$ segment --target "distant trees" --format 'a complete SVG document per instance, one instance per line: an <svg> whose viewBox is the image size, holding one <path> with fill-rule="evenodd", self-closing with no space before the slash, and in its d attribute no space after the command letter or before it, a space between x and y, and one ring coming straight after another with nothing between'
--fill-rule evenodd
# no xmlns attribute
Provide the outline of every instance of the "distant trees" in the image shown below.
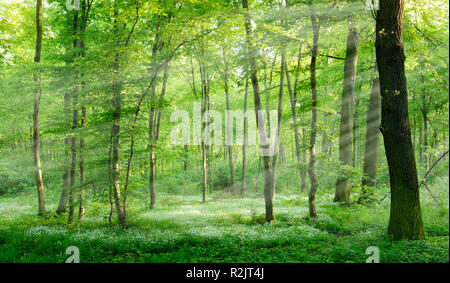
<svg viewBox="0 0 450 283"><path fill-rule="evenodd" d="M406 83L404 60L405 60L403 38L403 24L405 0L380 0L380 8L376 16L376 52L379 74L380 87L382 99L381 104L381 125L380 129L383 136L389 170L391 193L391 208L388 232L395 239L417 239L424 236L424 229L421 215L419 187L414 152L412 145L408 107L408 95Z"/></svg>
<svg viewBox="0 0 450 283"><path fill-rule="evenodd" d="M392 208L389 232L397 238L420 238L423 234L416 167L410 137L405 67L427 64L409 84L414 103L411 109L420 145L416 147L420 162L427 171L447 144L446 120L440 114L448 112L447 79L436 75L449 67L444 59L439 67L432 66L435 51L425 51L415 64L404 64L402 29L404 0L382 1L377 16L376 65L373 71L373 47L370 29L366 17L353 18L353 9L363 12L364 6L357 1L328 6L321 1L202 1L156 1L149 3L135 0L124 3L120 1L95 2L92 18L87 21L92 0L81 0L81 9L66 11L63 17L54 16L64 2L58 1L48 7L49 31L42 30L42 2L37 0L36 27L21 27L21 34L37 33L34 63L28 74L32 74L31 87L10 78L27 70L22 58L29 58L34 40L24 39L16 40L28 48L11 48L1 43L0 58L7 63L10 53L18 53L11 66L2 65L1 86L6 94L23 84L33 94L34 114L26 113L27 121L16 121L25 111L16 115L13 128L1 127L14 135L23 135L16 139L0 134L0 145L10 143L12 153L21 149L17 142L31 143L33 161L31 169L37 185L39 214L45 212L44 187L62 187L56 214L68 213L68 223L74 222L77 204L79 223L83 219L91 185L95 186L94 199L105 202L110 197L110 219L117 214L120 227L127 227L127 190L143 186L149 208L155 207L158 185L169 191L196 192L204 203L209 193L241 195L262 194L259 177L264 174L265 222L274 221L274 192L293 189L305 193L309 184L308 201L310 217L317 217L316 196L321 187L336 186L334 200L349 205L352 181L360 177L361 189L358 203L375 200L377 180L387 180L386 166L379 167L379 138L380 122L387 156L392 194ZM210 140L215 119L210 110L227 111L237 106L245 111L254 103L259 136L257 150L252 145L248 116L236 127L244 139L242 148L231 144L216 146ZM181 148L169 140L167 110L186 110L195 101L194 119L203 121L193 126L195 135L202 133L191 148L185 142ZM422 40L440 51L442 45L424 32L413 22L407 26L413 48L423 48ZM42 177L41 162L46 166L60 166L58 182ZM49 39L47 58L51 67L41 63L42 36ZM45 94L44 115L40 116L41 92ZM342 28L351 17L354 21L348 31ZM252 16L249 10L264 12L264 17ZM0 28L11 35L13 29L2 24ZM234 121L227 117L226 122L234 130ZM253 97L247 97L250 84L253 90ZM367 115L360 120L362 111L367 106ZM438 37L440 30L427 30ZM38 130L41 122L46 131ZM9 97L1 95L2 103ZM444 91L433 90L443 86ZM275 109L278 114L268 114ZM335 131L340 120L339 132ZM339 140L339 152L335 150ZM180 184L181 180L192 184Z"/></svg>

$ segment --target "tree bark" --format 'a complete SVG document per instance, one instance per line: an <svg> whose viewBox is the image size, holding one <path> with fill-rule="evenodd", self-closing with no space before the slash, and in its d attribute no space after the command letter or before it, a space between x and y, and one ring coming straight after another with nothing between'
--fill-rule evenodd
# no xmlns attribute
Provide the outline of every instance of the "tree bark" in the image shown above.
<svg viewBox="0 0 450 283"><path fill-rule="evenodd" d="M382 101L381 105L382 111L381 125L380 129L383 135L387 161L388 161L391 191L391 207L388 234L392 235L395 240L402 239L417 239L424 236L424 229L421 214L419 188L414 152L412 147L410 125L408 113L408 98L404 62L405 58L404 51L402 30L405 0L380 0L380 9L377 13L376 22L376 54L379 72L380 88L382 96Z"/></svg>
<svg viewBox="0 0 450 283"><path fill-rule="evenodd" d="M349 32L347 40L347 47L344 71L344 82L341 109L340 134L339 137L339 159L342 165L347 166L352 166L353 119L353 109L354 93L358 54L359 36L357 28L353 26L349 28ZM351 189L351 184L349 179L347 170L342 170L337 180L334 202L345 202L348 206Z"/></svg>

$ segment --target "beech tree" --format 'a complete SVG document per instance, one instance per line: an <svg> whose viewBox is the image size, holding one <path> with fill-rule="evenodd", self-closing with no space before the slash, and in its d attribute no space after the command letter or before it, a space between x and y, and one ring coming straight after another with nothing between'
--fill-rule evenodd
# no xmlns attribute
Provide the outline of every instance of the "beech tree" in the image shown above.
<svg viewBox="0 0 450 283"><path fill-rule="evenodd" d="M408 95L406 81L404 61L403 24L405 0L380 0L380 8L376 16L376 54L379 73L380 89L382 98L381 103L381 123L380 130L383 135L387 161L388 162L391 191L391 206L388 232L395 239L417 239L424 236L424 229L422 220L420 204L419 187L414 152L412 145L410 125L408 110Z"/></svg>
<svg viewBox="0 0 450 283"><path fill-rule="evenodd" d="M344 70L344 81L341 108L340 114L341 118L340 122L339 147L339 159L344 166L352 166L353 119L354 97L356 74L358 58L359 35L357 27L351 26L349 29L349 34L347 40L347 47ZM344 169L338 178L336 185L336 189L334 201L337 202L345 202L348 206L351 188L351 184L346 171Z"/></svg>
<svg viewBox="0 0 450 283"><path fill-rule="evenodd" d="M45 212L45 207L44 186L43 182L41 164L39 143L40 145L40 109L41 91L40 80L41 80L39 67L36 67L37 71L34 76L34 80L36 84L34 99L33 127L32 150L35 168L35 177L37 189L38 203L38 215L43 215ZM34 61L37 65L41 62L42 45L42 0L36 0L36 43Z"/></svg>

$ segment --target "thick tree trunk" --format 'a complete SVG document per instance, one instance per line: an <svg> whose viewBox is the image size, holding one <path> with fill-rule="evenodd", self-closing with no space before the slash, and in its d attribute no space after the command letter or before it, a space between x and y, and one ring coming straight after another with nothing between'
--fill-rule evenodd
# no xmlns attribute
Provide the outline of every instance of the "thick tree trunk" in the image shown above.
<svg viewBox="0 0 450 283"><path fill-rule="evenodd" d="M40 141L40 127L39 123L40 113L40 106L41 92L40 79L41 81L40 70L34 75L34 79L36 86L34 100L33 126L32 137L32 152L34 161L35 169L35 176L37 188L38 202L38 215L42 216L45 212L45 207L44 186L43 182L40 155L39 145ZM41 59L42 39L42 0L37 0L36 5L36 26L37 36L35 52L34 62L39 64Z"/></svg>
<svg viewBox="0 0 450 283"><path fill-rule="evenodd" d="M318 181L315 172L315 147L317 131L317 93L316 70L316 64L318 49L318 42L320 27L320 25L313 11L311 16L311 20L313 29L313 44L311 62L310 67L311 81L310 79L312 94L312 111L311 128L309 150L309 154L310 158L309 162L308 173L310 180L310 189L308 198L309 204L309 214L311 218L317 217L316 206L316 193L318 185ZM309 4L312 7L311 1Z"/></svg>
<svg viewBox="0 0 450 283"><path fill-rule="evenodd" d="M412 147L410 127L408 112L408 98L404 64L405 57L404 52L402 29L405 0L380 0L380 9L377 13L376 22L376 51L379 73L380 87L382 98L382 116L380 129L383 135L389 170L391 193L391 208L388 232L395 239L417 239L424 236L424 229L421 214L419 189L414 152Z"/></svg>
<svg viewBox="0 0 450 283"><path fill-rule="evenodd" d="M342 165L347 166L352 166L353 119L353 106L355 82L358 57L359 34L356 27L350 27L347 42L347 47L344 71L344 82L341 109L340 134L339 137L339 159ZM347 170L342 170L337 180L334 202L345 202L348 206L351 188L351 184L349 179Z"/></svg>
<svg viewBox="0 0 450 283"><path fill-rule="evenodd" d="M256 118L259 133L260 141L265 140L266 136L265 129L264 125L259 126L259 121L258 116L261 109L261 103L259 86L257 74L257 66L255 58L255 52L254 47L252 43L252 34L249 15L247 14L245 20L245 26L247 45L248 51L249 53L247 57L250 69L250 78L251 78L254 95ZM271 163L270 156L263 156L265 180L264 192L265 204L265 212L266 210L265 222L270 223L274 220L273 210L272 195L271 191L272 185ZM243 9L248 13L248 0L242 0ZM263 147L264 146L260 146L262 151Z"/></svg>
<svg viewBox="0 0 450 283"><path fill-rule="evenodd" d="M362 182L362 191L358 203L367 202L367 201L371 202L375 200L375 193L377 168L379 137L379 130L381 114L380 89L377 64L376 62L372 82L372 87L367 113L366 139L365 144L364 166L363 170L364 174Z"/></svg>

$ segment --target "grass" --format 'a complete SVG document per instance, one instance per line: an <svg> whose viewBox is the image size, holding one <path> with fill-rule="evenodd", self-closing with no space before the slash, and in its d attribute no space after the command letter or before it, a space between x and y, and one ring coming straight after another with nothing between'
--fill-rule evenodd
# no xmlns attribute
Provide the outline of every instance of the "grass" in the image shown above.
<svg viewBox="0 0 450 283"><path fill-rule="evenodd" d="M369 255L365 254L367 247L374 246L380 248L380 262L449 262L449 245L448 206L429 203L423 203L423 214L427 236L420 241L392 241L385 233L389 215L388 202L371 207L355 205L348 207L342 207L331 202L321 201L318 205L319 218L309 220L306 196L278 194L274 204L276 222L272 224L263 224L264 214L264 203L260 195L243 198L223 198L218 194L213 195L206 203L201 203L198 196L176 196L160 193L158 197L158 206L150 211L146 206L146 194L135 192L129 199L128 212L130 229L109 228L107 218L109 206L97 200L88 202L86 218L81 227L66 225L66 215L47 214L44 218L35 216L35 205L25 206L18 204L33 203L33 196L27 195L0 198L0 262L64 262L68 256L64 253L67 247L76 246L80 249L81 262L365 262ZM57 194L49 193L48 204L57 204ZM54 211L56 205L48 205L48 211Z"/></svg>

